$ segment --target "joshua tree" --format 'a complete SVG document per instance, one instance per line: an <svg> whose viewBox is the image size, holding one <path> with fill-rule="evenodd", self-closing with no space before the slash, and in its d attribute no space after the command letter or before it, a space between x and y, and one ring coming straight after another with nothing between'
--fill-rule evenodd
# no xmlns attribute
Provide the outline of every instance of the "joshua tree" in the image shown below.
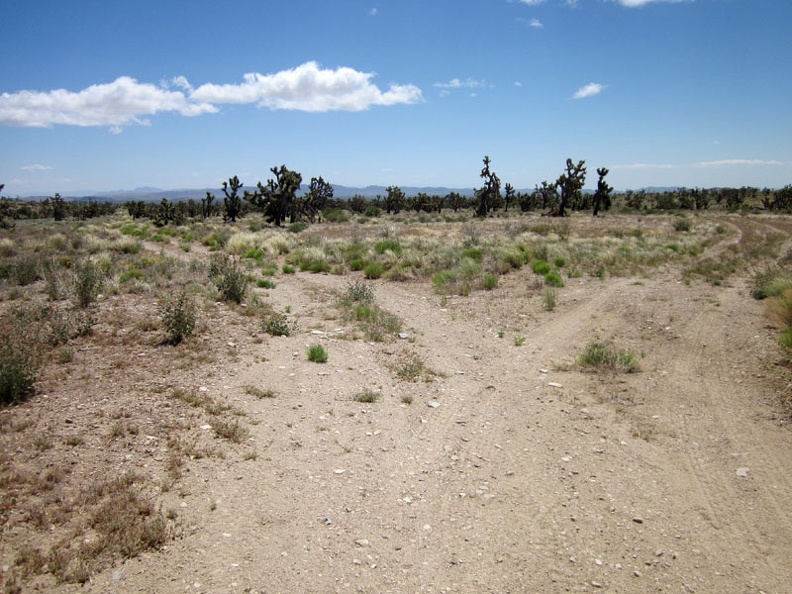
<svg viewBox="0 0 792 594"><path fill-rule="evenodd" d="M268 221L280 227L288 217L293 222L297 219L296 204L296 194L299 190L303 179L299 172L293 171L283 165L279 168L273 166L270 170L276 177L268 179L266 186L258 181L256 193L245 193L245 198L249 201L262 209Z"/></svg>
<svg viewBox="0 0 792 594"><path fill-rule="evenodd" d="M300 201L300 215L307 217L312 223L320 211L325 208L329 201L333 198L334 190L331 184L325 182L321 176L318 178L312 176L309 186L309 190L306 194Z"/></svg>
<svg viewBox="0 0 792 594"><path fill-rule="evenodd" d="M611 194L613 190L613 187L609 186L605 180L605 176L608 174L609 170L605 167L596 169L599 178L596 192L594 196L593 209L593 216L597 216L601 207L604 210L609 210L611 203Z"/></svg>
<svg viewBox="0 0 792 594"><path fill-rule="evenodd" d="M207 191L205 198L201 199L201 214L203 219L206 219L212 216L213 204L215 200L215 196L211 193Z"/></svg>
<svg viewBox="0 0 792 594"><path fill-rule="evenodd" d="M557 211L549 213L553 216L557 216L562 217L567 215L566 210L569 206L579 200L582 188L585 182L586 170L584 159L575 164L570 157L566 162L566 171L560 176L556 182L556 186L560 189L560 199Z"/></svg>
<svg viewBox="0 0 792 594"><path fill-rule="evenodd" d="M224 221L230 221L235 224L237 216L240 216L241 200L238 193L244 184L240 182L237 176L232 176L227 182L223 181L223 191L225 195L224 202Z"/></svg>
<svg viewBox="0 0 792 594"><path fill-rule="evenodd" d="M504 200L505 204L505 209L508 213L508 210L515 198L515 191L513 187L510 183L506 183L505 188Z"/></svg>
<svg viewBox="0 0 792 594"><path fill-rule="evenodd" d="M397 186L389 186L387 189L387 195L385 199L385 209L387 213L391 213L398 214L405 205L405 196L402 190Z"/></svg>
<svg viewBox="0 0 792 594"><path fill-rule="evenodd" d="M484 180L484 187L477 191L477 195L479 202L476 212L476 216L481 217L486 217L490 209L494 207L501 198L500 189L500 180L496 174L490 170L490 157L485 155L483 160L484 166L479 176Z"/></svg>

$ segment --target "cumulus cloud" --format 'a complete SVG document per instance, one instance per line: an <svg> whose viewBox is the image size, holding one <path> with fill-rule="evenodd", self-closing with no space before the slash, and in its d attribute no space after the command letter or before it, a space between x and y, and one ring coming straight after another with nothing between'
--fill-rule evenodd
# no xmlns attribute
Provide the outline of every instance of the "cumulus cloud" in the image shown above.
<svg viewBox="0 0 792 594"><path fill-rule="evenodd" d="M30 165L22 166L21 169L25 171L45 171L53 169L51 166L35 163Z"/></svg>
<svg viewBox="0 0 792 594"><path fill-rule="evenodd" d="M170 90L147 83L140 83L131 77L120 77L111 83L93 85L79 92L74 92L63 89L43 92L25 90L15 93L4 93L0 95L0 124L16 126L49 127L56 124L79 126L121 126L135 123L140 124L148 123L145 117L161 112L177 112L188 117L218 111L210 104L188 101L182 92Z"/></svg>
<svg viewBox="0 0 792 594"><path fill-rule="evenodd" d="M385 106L416 103L422 101L421 91L417 86L392 84L386 92L371 83L372 73L360 72L348 67L341 67L334 70L322 69L314 62L308 62L293 69L265 75L254 73L245 74L242 83L221 85L211 84L202 85L190 93L190 98L195 101L213 104L230 103L256 103L262 107L313 112L323 112L335 110L361 111L377 105Z"/></svg>
<svg viewBox="0 0 792 594"><path fill-rule="evenodd" d="M574 99L581 99L591 97L599 94L605 89L604 85L597 83L590 83L578 89L573 96Z"/></svg>
<svg viewBox="0 0 792 594"><path fill-rule="evenodd" d="M343 66L334 70L320 69L315 62L308 62L296 68L266 75L255 73L246 74L240 84L205 84L195 89L184 76L178 76L158 86L123 76L108 84L97 84L77 92L60 89L43 92L27 90L0 94L0 125L35 127L49 127L53 125L108 126L111 133L119 133L125 125L150 123L147 117L163 112L174 112L186 117L219 112L218 103L253 103L273 109L285 109L319 112L335 110L361 111L376 105L384 106L422 102L421 91L417 86L392 84L385 92L370 81L374 75Z"/></svg>

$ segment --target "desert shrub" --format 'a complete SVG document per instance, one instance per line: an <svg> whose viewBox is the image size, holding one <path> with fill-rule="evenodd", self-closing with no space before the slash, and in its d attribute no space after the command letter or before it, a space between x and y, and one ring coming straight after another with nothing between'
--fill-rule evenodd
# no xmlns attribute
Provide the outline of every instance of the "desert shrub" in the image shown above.
<svg viewBox="0 0 792 594"><path fill-rule="evenodd" d="M545 285L552 287L563 287L565 283L562 277L558 271L553 270L548 272L544 275L544 279Z"/></svg>
<svg viewBox="0 0 792 594"><path fill-rule="evenodd" d="M369 390L365 390L361 392L354 395L353 400L360 403L375 403L381 397L380 393Z"/></svg>
<svg viewBox="0 0 792 594"><path fill-rule="evenodd" d="M546 260L542 259L538 259L531 263L531 267L534 273L542 275L547 274L551 269L550 264Z"/></svg>
<svg viewBox="0 0 792 594"><path fill-rule="evenodd" d="M636 354L630 350L622 349L617 349L609 343L596 339L586 345L584 352L578 357L578 364L584 367L608 370L616 372L630 373L637 372L639 368Z"/></svg>
<svg viewBox="0 0 792 594"><path fill-rule="evenodd" d="M42 359L40 331L42 318L48 310L28 307L20 307L12 310L0 319L0 335L4 336L0 344L0 405L5 406L14 404L24 401L34 393L34 386Z"/></svg>
<svg viewBox="0 0 792 594"><path fill-rule="evenodd" d="M210 260L208 275L214 282L220 294L222 300L233 302L238 304L243 301L247 291L248 278L244 271L240 268L235 260L223 254L214 254Z"/></svg>
<svg viewBox="0 0 792 594"><path fill-rule="evenodd" d="M348 221L350 217L350 213L346 210L341 208L331 208L322 211L322 217L326 222L335 223L344 223Z"/></svg>
<svg viewBox="0 0 792 594"><path fill-rule="evenodd" d="M291 224L287 227L287 231L291 233L300 233L308 228L308 224L304 222L296 222Z"/></svg>
<svg viewBox="0 0 792 594"><path fill-rule="evenodd" d="M346 299L352 302L368 303L374 301L374 293L370 286L362 282L358 281L349 285L345 293Z"/></svg>
<svg viewBox="0 0 792 594"><path fill-rule="evenodd" d="M263 331L272 336L278 337L281 336L290 336L296 332L298 328L297 320L290 320L286 315L276 312L269 316L267 319L263 320L261 326Z"/></svg>
<svg viewBox="0 0 792 594"><path fill-rule="evenodd" d="M752 291L752 296L756 299L765 299L769 297L776 297L783 294L787 290L792 288L792 273L775 269L759 273L754 277Z"/></svg>
<svg viewBox="0 0 792 594"><path fill-rule="evenodd" d="M546 286L543 293L543 302L544 308L548 311L553 311L557 304L557 292L555 288L551 286Z"/></svg>
<svg viewBox="0 0 792 594"><path fill-rule="evenodd" d="M499 280L499 276L495 274L486 274L484 277L483 286L485 290L491 290L497 287Z"/></svg>
<svg viewBox="0 0 792 594"><path fill-rule="evenodd" d="M296 270L294 266L288 264L284 264L282 267L282 272L285 274L293 274L297 271Z"/></svg>
<svg viewBox="0 0 792 594"><path fill-rule="evenodd" d="M11 273L11 280L16 284L20 286L26 286L35 282L39 277L39 258L35 255L27 255L17 259L13 266Z"/></svg>
<svg viewBox="0 0 792 594"><path fill-rule="evenodd" d="M276 287L276 283L269 279L258 279L256 282L256 286L260 288L270 289L274 289Z"/></svg>
<svg viewBox="0 0 792 594"><path fill-rule="evenodd" d="M77 304L84 309L94 302L98 296L104 282L105 276L99 266L89 259L83 259L74 266L73 288Z"/></svg>
<svg viewBox="0 0 792 594"><path fill-rule="evenodd" d="M674 220L673 227L675 231L682 232L687 232L691 230L692 226L690 220L682 217L679 217Z"/></svg>
<svg viewBox="0 0 792 594"><path fill-rule="evenodd" d="M194 304L184 288L174 294L170 294L163 297L159 304L158 310L160 318L165 327L168 344L179 344L194 331L196 320L196 310Z"/></svg>
<svg viewBox="0 0 792 594"><path fill-rule="evenodd" d="M384 272L384 269L381 263L376 262L372 262L365 266L364 270L364 274L366 278L371 279L377 279L381 277Z"/></svg>
<svg viewBox="0 0 792 594"><path fill-rule="evenodd" d="M562 257L556 257L554 261L555 266L560 269L564 267L566 263L565 259Z"/></svg>
<svg viewBox="0 0 792 594"><path fill-rule="evenodd" d="M381 255L388 251L398 255L402 255L402 247L398 241L394 240L384 240L375 244L374 249L376 253Z"/></svg>
<svg viewBox="0 0 792 594"><path fill-rule="evenodd" d="M321 363L326 363L328 359L328 354L326 350L321 344L310 345L307 351L307 359L312 362Z"/></svg>

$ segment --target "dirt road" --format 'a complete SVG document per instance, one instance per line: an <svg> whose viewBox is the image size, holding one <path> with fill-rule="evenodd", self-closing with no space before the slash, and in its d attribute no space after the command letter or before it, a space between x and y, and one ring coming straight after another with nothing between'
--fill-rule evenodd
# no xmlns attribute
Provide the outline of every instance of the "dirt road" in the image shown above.
<svg viewBox="0 0 792 594"><path fill-rule="evenodd" d="M381 344L349 339L353 328L340 318L334 301L351 281L348 277L302 274L283 277L267 297L280 310L288 306L301 325L298 335L257 341L232 324L223 330L237 357L231 373L212 372L191 385L244 410L255 457L231 449L225 458L192 460L181 489L165 494L165 506L177 510L182 534L160 553L147 554L96 576L85 587L62 586L62 592L460 592L757 592L790 592L792 543L792 434L777 414L774 396L780 388L774 365L779 353L761 311L741 280L717 287L697 282L685 286L673 273L630 279L570 278L554 311L545 311L536 292L528 289L533 272L525 270L503 277L498 290L444 299L427 283L373 283L378 304L403 319L407 338ZM598 336L640 353L640 373L613 375L579 370L574 362L585 345ZM399 370L405 361L421 361L426 368L417 382L400 378ZM307 362L305 348L319 342L330 352L326 365ZM256 399L245 390L250 386L273 389L276 398ZM364 405L353 398L365 389L381 394L379 401Z"/></svg>

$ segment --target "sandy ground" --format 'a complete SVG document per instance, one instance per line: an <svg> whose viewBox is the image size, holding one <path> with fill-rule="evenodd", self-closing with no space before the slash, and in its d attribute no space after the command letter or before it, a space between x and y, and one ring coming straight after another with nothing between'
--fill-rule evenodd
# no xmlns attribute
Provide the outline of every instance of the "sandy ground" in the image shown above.
<svg viewBox="0 0 792 594"><path fill-rule="evenodd" d="M156 470L167 452L149 421L171 406L156 386L196 391L237 407L250 438L239 446L207 437L222 454L191 460L176 487L158 495L163 509L173 510L175 538L158 552L141 555L93 576L86 585L31 584L30 589L55 592L260 593L392 592L396 593L643 592L782 593L792 591L792 435L775 398L783 388L776 335L748 290L747 279L735 278L726 286L679 282L679 273L653 271L648 278L570 278L553 312L544 310L529 269L505 275L495 291L443 298L427 283L371 282L378 305L402 318L407 338L377 344L351 338L355 328L342 320L335 302L354 277L302 273L279 277L276 289L259 292L279 310L289 307L301 330L289 338L255 334L222 304L216 306L225 326L200 329L208 348L221 349L221 360L204 364L149 346L131 362L105 355L90 374L51 383L25 410L40 423L45 408L86 436L86 446L71 454L108 462L115 472ZM640 353L640 373L615 374L580 370L574 363L585 345L598 336ZM133 412L143 429L123 443L92 439L103 413L118 408ZM414 355L429 369L418 381L402 380L396 370ZM326 365L306 361L306 346L320 342L330 354ZM365 389L381 394L379 401L364 405L353 398ZM180 412L185 423L201 433L199 414ZM275 398L255 398L248 387L274 390Z"/></svg>

